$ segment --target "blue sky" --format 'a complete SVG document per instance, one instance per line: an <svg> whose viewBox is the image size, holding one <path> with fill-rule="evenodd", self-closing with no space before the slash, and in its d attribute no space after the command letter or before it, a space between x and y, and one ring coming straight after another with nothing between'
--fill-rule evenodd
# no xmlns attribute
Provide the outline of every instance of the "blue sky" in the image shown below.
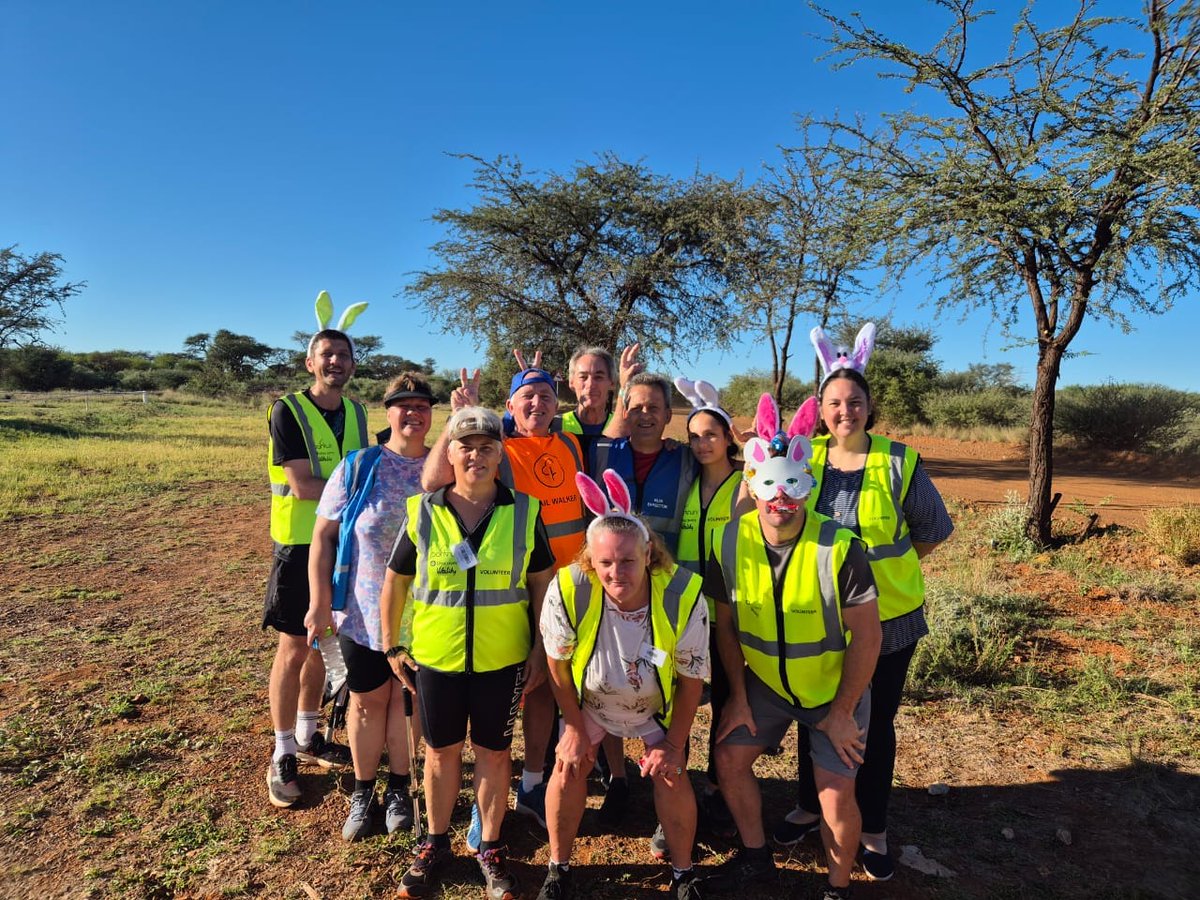
<svg viewBox="0 0 1200 900"><path fill-rule="evenodd" d="M386 351L455 368L479 359L467 336L442 334L398 292L411 272L432 263L428 249L440 236L430 217L437 208L470 206L470 165L448 153L511 154L533 169L563 170L606 149L680 177L699 170L751 177L793 138L796 113L871 112L915 99L864 71L832 71L820 56L822 24L801 2L527 3L91 2L8 0L0 33L0 81L7 95L0 133L0 245L62 253L70 279L89 282L49 341L71 350L116 349L179 350L186 335L225 328L283 347L294 330L313 328L312 302L319 289L329 290L338 309L361 299L372 304L354 330L383 336ZM1194 296L1163 317L1139 318L1131 336L1095 320L1087 323L1072 348L1091 354L1065 362L1062 384L1169 380L1174 386L1200 390L1200 367L1171 365L1189 356L1200 319ZM932 325L939 339L934 353L949 370L975 362L1009 362L1032 384L1032 350L1008 350L1000 331L979 314L959 323L924 307L917 287L859 307L863 320L893 310L897 323ZM934 8L911 0L857 3L872 24L927 44L940 32ZM750 340L730 353L698 355L690 371L721 384L733 373L771 364L758 342ZM1020 4L996 0L1005 27ZM803 372L812 364L808 345L799 349ZM1046 17L1073 4L1044 3Z"/></svg>

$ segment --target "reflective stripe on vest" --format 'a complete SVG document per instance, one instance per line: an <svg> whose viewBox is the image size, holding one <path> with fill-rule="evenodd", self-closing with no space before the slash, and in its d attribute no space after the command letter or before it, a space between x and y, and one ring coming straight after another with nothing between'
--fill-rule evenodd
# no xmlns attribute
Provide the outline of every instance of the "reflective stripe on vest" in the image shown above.
<svg viewBox="0 0 1200 900"><path fill-rule="evenodd" d="M413 657L418 663L443 672L489 672L525 661L530 651L529 597L525 577L533 546L539 503L525 494L514 492L514 503L495 506L477 554L478 562L468 570L459 569L452 548L466 539L451 508L432 502L433 493L409 497L407 531L417 550L417 569L409 594L413 605Z"/></svg>
<svg viewBox="0 0 1200 900"><path fill-rule="evenodd" d="M687 623L700 596L702 583L698 576L680 566L673 566L671 571L650 573L650 627L652 644L664 654L663 661L653 667L663 704L653 718L665 729L670 727L676 681L674 654L680 633ZM604 613L603 590L594 574L586 574L575 564L559 570L557 577L559 589L570 623L576 634L576 647L571 662L572 677L581 706L583 702L583 688L586 671L594 653Z"/></svg>
<svg viewBox="0 0 1200 900"><path fill-rule="evenodd" d="M279 399L298 422L304 440L311 472L314 477L327 480L340 460L351 451L365 447L368 441L366 408L358 403L342 397L345 425L341 446L318 408L304 394L289 394ZM273 464L274 451L273 441L268 440L268 471L271 493L270 537L277 543L288 545L311 544L318 500L302 500L293 495L283 466ZM270 419L272 406L268 411L268 423Z"/></svg>
<svg viewBox="0 0 1200 900"><path fill-rule="evenodd" d="M923 576L903 511L903 505L918 459L916 451L902 443L877 435L870 435L871 442L863 472L862 488L857 501L858 531L867 548L866 553L877 585L881 622L893 619L919 608L924 602L924 583ZM828 455L828 436L813 440L813 471L817 484L810 496L809 505L810 510L819 496Z"/></svg>
<svg viewBox="0 0 1200 900"><path fill-rule="evenodd" d="M750 512L725 528L716 549L729 598L733 621L747 664L757 677L788 702L811 709L831 701L840 682L842 663L847 642L842 619L837 576L854 536L831 519L808 511L805 525L791 553L784 575L782 608L774 602L774 578L761 533L757 512Z"/></svg>
<svg viewBox="0 0 1200 900"><path fill-rule="evenodd" d="M608 468L614 469L625 481L636 506L636 510L648 527L660 535L673 556L677 551L680 525L689 491L696 474L694 459L688 447L680 446L672 450L663 449L656 459L640 491L636 483L632 448L627 439L620 439L619 443L600 441L593 445L595 457L594 472L601 473Z"/></svg>
<svg viewBox="0 0 1200 900"><path fill-rule="evenodd" d="M524 492L540 501L542 520L556 560L556 567L564 566L571 562L582 547L588 519L575 482L575 473L585 471L581 450L576 439L559 432L544 436L516 436L504 440L505 451L500 463L498 478L502 484L517 492Z"/></svg>

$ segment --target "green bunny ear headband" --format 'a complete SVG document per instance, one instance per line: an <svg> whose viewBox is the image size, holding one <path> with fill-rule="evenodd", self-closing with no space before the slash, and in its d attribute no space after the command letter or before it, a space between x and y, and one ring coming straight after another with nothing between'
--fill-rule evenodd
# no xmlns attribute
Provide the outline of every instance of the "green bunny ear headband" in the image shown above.
<svg viewBox="0 0 1200 900"><path fill-rule="evenodd" d="M322 290L317 296L315 304L315 310L319 333L330 328L334 310L333 304L328 291ZM343 312L336 325L336 330L345 333L367 307L368 302L360 302L351 305ZM308 353L311 356L316 335L310 341ZM352 354L354 350L353 342L347 333L347 339L350 340Z"/></svg>

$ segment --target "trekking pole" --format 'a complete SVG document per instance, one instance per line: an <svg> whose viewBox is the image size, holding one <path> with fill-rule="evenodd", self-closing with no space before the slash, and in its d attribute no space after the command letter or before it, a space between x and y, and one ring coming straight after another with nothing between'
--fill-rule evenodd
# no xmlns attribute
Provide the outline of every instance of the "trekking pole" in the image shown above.
<svg viewBox="0 0 1200 900"><path fill-rule="evenodd" d="M409 756L410 778L412 785L413 823L413 831L414 837L419 839L422 833L422 826L419 791L422 782L417 762L417 743L415 738L413 717L414 713L415 697L407 688L401 685L404 697L404 705L406 729L406 736Z"/></svg>

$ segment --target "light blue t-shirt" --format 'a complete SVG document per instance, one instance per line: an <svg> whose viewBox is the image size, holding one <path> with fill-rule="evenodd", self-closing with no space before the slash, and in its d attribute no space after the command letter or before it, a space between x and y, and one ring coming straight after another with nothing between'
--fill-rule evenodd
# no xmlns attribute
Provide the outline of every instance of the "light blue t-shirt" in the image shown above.
<svg viewBox="0 0 1200 900"><path fill-rule="evenodd" d="M383 651L379 600L389 557L405 515L405 504L408 497L421 492L420 476L426 457L410 458L399 455L383 447L371 492L354 524L355 551L351 559L346 608L333 613L337 631L360 645L378 651ZM327 482L318 505L317 516L338 522L349 500L345 488L344 460L337 465ZM411 618L412 604L407 604L406 619ZM406 621L401 627L402 635L409 627Z"/></svg>

